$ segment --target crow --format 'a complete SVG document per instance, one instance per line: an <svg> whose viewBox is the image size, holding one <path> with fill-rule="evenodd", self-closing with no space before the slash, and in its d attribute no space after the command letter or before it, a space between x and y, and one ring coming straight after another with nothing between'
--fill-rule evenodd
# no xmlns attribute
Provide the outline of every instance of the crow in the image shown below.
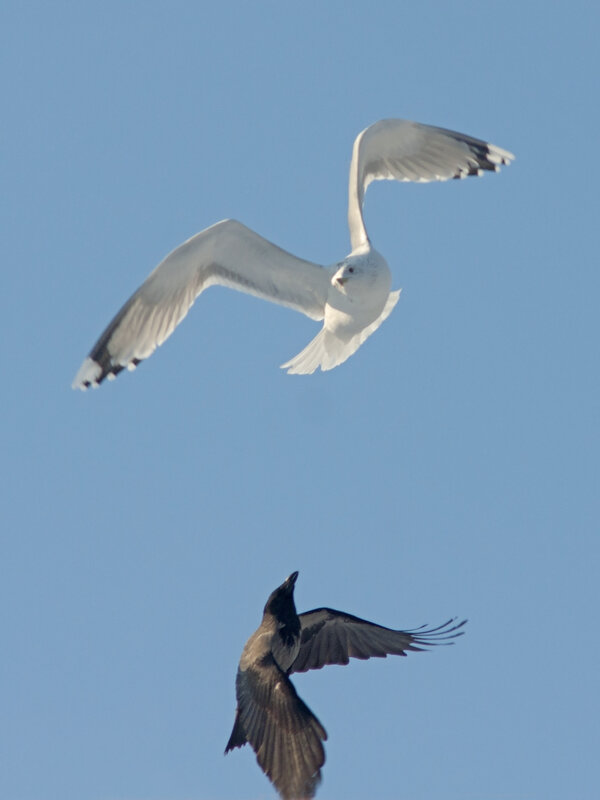
<svg viewBox="0 0 600 800"><path fill-rule="evenodd" d="M298 695L289 677L291 673L319 669L328 664L348 665L350 657L361 659L391 655L405 656L408 651L419 651L436 644L452 644L452 640L463 634L462 628L467 620L457 623L454 618L435 628L422 627L408 631L394 630L370 622L347 613L327 608L319 608L297 615L294 599L294 588L299 572L293 572L268 598L260 625L248 640L241 655L236 680L237 709L233 729L224 753L249 743L255 752L258 764L276 788L282 800L304 800L314 797L321 778L320 770L326 760L322 742L328 738L324 727Z"/></svg>

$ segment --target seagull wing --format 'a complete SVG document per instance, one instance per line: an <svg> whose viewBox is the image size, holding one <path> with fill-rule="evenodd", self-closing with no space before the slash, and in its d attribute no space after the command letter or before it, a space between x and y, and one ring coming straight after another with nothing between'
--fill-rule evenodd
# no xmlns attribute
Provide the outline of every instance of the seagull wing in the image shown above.
<svg viewBox="0 0 600 800"><path fill-rule="evenodd" d="M362 215L364 195L369 184L375 180L389 180L423 182L440 181L480 174L484 171L498 171L501 165L507 165L514 159L514 155L508 151L486 142L458 132L401 119L386 119L375 123L361 132L355 140L350 170L348 217L353 250L368 240Z"/></svg>
<svg viewBox="0 0 600 800"><path fill-rule="evenodd" d="M96 386L107 376L113 377L125 367L132 369L166 340L185 316L198 295L209 286L220 285L236 289L297 310L314 319L322 320L329 286L329 273L321 266L298 258L278 247L235 220L224 220L202 231L172 251L156 268L111 321L83 363L73 382L73 388L85 389L91 385Z"/></svg>
<svg viewBox="0 0 600 800"><path fill-rule="evenodd" d="M434 628L423 627L408 631L395 630L380 626L347 613L325 608L320 608L298 615L301 623L300 648L298 655L289 672L303 672L332 664L348 665L350 658L367 659L373 657L384 657L391 655L405 656L408 651L418 651L433 645L448 644L463 633L461 629L467 621L456 623L454 619Z"/></svg>
<svg viewBox="0 0 600 800"><path fill-rule="evenodd" d="M274 785L284 800L313 797L320 780L320 769L324 763L325 757L322 741L327 739L327 734L318 720L298 695L287 675L277 665L270 652L247 669L238 671L236 683L238 707L233 731L225 752L249 742L256 754L258 764Z"/></svg>

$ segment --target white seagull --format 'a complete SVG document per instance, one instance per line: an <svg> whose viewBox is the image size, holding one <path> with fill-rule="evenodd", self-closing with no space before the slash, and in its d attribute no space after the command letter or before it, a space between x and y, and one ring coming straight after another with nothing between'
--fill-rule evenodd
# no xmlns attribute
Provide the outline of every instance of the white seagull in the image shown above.
<svg viewBox="0 0 600 800"><path fill-rule="evenodd" d="M320 332L299 354L281 366L293 374L312 374L316 369L329 370L346 361L392 312L401 291L391 291L391 274L385 259L373 248L367 234L362 211L365 191L373 180L428 182L479 175L484 171L495 171L514 160L513 154L484 141L453 131L401 119L380 120L361 132L355 139L350 167L348 218L352 251L343 260L326 267L298 258L278 247L234 219L223 220L198 233L175 249L159 264L110 322L75 375L72 388L96 387L107 377L112 380L125 366L131 371L169 337L201 292L214 284L229 287L294 309L324 323Z"/></svg>

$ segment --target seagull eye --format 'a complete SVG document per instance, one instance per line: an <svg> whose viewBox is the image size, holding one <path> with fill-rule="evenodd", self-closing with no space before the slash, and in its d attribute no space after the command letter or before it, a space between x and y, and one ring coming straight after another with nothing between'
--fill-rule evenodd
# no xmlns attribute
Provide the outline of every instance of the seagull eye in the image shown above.
<svg viewBox="0 0 600 800"><path fill-rule="evenodd" d="M348 268L349 273L353 274L354 273L354 269L353 267L349 267L349 270Z"/></svg>

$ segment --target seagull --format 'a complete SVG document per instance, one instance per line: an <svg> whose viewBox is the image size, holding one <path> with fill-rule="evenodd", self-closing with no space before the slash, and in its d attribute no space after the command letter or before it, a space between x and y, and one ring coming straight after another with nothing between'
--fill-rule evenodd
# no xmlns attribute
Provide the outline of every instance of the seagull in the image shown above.
<svg viewBox="0 0 600 800"><path fill-rule="evenodd" d="M256 754L258 764L276 788L282 800L301 800L314 797L321 778L320 771L326 759L322 742L328 738L324 727L298 695L288 676L295 672L304 672L332 664L347 665L351 657L361 659L391 655L406 656L407 651L419 651L428 646L453 643L454 639L462 635L466 619L458 624L454 619L434 628L421 627L410 631L393 630L367 621L347 613L327 608L319 608L297 615L294 599L294 588L299 573L295 571L268 598L260 625L248 640L241 655L236 680L237 707L233 729L224 753L249 743Z"/></svg>
<svg viewBox="0 0 600 800"><path fill-rule="evenodd" d="M125 368L133 370L172 334L200 293L214 284L232 288L299 311L314 320L324 321L320 332L299 354L281 366L291 374L311 374L317 369L330 370L347 360L390 314L399 299L400 291L391 291L391 274L385 259L370 243L363 217L364 194L372 180L427 182L445 180L496 171L514 159L513 153L486 142L457 132L402 119L382 119L362 131L355 140L350 167L348 217L352 252L340 261L325 267L293 256L234 219L222 220L192 237L168 254L112 319L76 373L72 388L97 387L106 378L112 379Z"/></svg>

